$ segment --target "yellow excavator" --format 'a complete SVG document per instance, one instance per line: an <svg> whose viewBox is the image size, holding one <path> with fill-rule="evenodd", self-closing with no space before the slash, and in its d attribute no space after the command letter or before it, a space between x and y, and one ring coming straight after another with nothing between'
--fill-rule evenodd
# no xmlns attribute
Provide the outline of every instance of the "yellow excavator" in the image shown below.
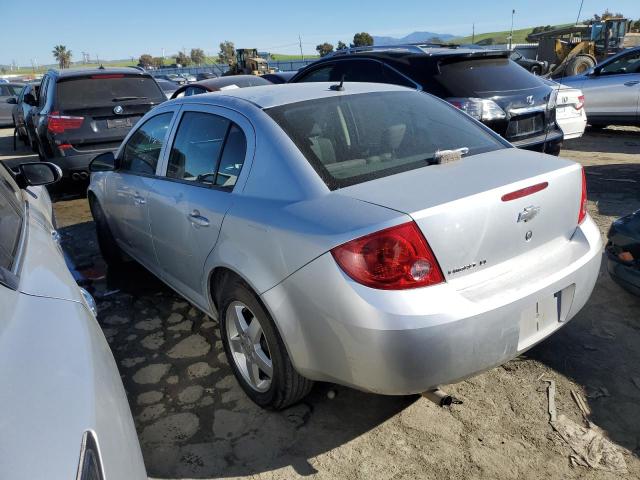
<svg viewBox="0 0 640 480"><path fill-rule="evenodd" d="M268 73L275 73L275 69L269 67L265 59L264 59L258 55L257 49L236 49L236 59L235 63L230 65L230 68L226 75L238 75L242 74L255 75L262 75Z"/></svg>
<svg viewBox="0 0 640 480"><path fill-rule="evenodd" d="M553 78L576 75L580 74L594 67L597 63L618 52L630 43L635 43L636 39L627 34L630 21L624 18L604 18L587 25L572 25L530 35L526 39L538 42L537 59L548 62L550 66L546 76ZM640 42L640 35L636 40Z"/></svg>

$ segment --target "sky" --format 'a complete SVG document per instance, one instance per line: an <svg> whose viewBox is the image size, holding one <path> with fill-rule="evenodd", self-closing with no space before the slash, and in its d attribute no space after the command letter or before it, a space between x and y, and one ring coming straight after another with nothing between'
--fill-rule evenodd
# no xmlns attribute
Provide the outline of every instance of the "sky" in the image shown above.
<svg viewBox="0 0 640 480"><path fill-rule="evenodd" d="M515 8L514 29L540 25L570 23L576 21L581 0L521 0L499 1L458 0L454 2L423 0L371 0L367 1L327 0L312 3L299 0L253 1L177 0L109 0L97 2L90 0L31 0L26 11L22 2L0 0L3 21L0 30L0 64L31 65L32 60L41 65L55 63L51 51L54 45L63 44L73 51L73 61L82 60L82 52L88 52L92 60L96 58L111 60L138 57L145 52L157 56L174 54L182 49L201 48L209 55L217 54L219 42L226 40L233 41L237 48L256 48L274 53L299 53L298 35L301 39L304 54L315 54L315 46L326 41L335 44L340 40L349 43L356 32L365 31L375 35L403 36L414 31L427 31L465 36L471 34L473 23L477 33L510 29L511 11ZM640 19L640 0L584 0L581 20L607 9L625 14L628 18Z"/></svg>

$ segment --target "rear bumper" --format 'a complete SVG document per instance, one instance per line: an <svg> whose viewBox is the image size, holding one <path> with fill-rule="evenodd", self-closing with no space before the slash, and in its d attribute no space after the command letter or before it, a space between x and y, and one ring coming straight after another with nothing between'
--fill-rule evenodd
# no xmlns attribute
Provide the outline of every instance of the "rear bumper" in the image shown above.
<svg viewBox="0 0 640 480"><path fill-rule="evenodd" d="M556 122L563 132L565 141L566 140L577 138L582 136L586 127L587 118L583 108L578 115L568 116L561 116L559 111L557 115ZM568 108L574 109L572 106Z"/></svg>
<svg viewBox="0 0 640 480"><path fill-rule="evenodd" d="M561 129L555 129L546 134L542 134L522 140L509 140L515 147L535 151L553 154L558 154L564 137Z"/></svg>
<svg viewBox="0 0 640 480"><path fill-rule="evenodd" d="M70 148L61 152L57 151L53 157L46 159L49 161L59 166L62 170L65 177L69 177L75 173L88 172L89 168L89 164L96 156L109 151L115 152L118 149L111 146L109 148L99 149L88 151L80 151Z"/></svg>
<svg viewBox="0 0 640 480"><path fill-rule="evenodd" d="M355 283L340 270L329 253L322 255L261 296L274 318L296 369L310 379L333 382L376 393L398 395L419 393L439 385L455 382L508 361L545 338L567 323L587 302L597 278L602 257L600 232L589 217L576 231L566 249L572 253L565 266L551 266L522 281L518 286L480 294L457 289L454 281L432 287L401 291L374 290ZM563 292L561 321L555 321L537 333L523 338L523 317L540 302L553 300L556 292Z"/></svg>

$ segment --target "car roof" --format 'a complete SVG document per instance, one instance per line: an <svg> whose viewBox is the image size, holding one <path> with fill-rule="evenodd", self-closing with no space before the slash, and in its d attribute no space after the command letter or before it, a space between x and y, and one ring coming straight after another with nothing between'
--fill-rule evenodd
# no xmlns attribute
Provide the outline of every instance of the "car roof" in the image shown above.
<svg viewBox="0 0 640 480"><path fill-rule="evenodd" d="M189 84L192 85L202 85L212 90L219 89L226 86L235 85L239 87L243 87L267 85L269 82L258 76L252 75L229 75L231 76L226 76L206 79Z"/></svg>
<svg viewBox="0 0 640 480"><path fill-rule="evenodd" d="M364 58L400 64L409 62L413 59L421 59L435 62L446 59L470 59L492 57L508 57L510 53L508 50L495 50L461 47L457 48L419 45L400 45L384 47L363 47L340 50L311 63L299 71L302 72L326 62L354 60Z"/></svg>
<svg viewBox="0 0 640 480"><path fill-rule="evenodd" d="M66 78L81 77L91 75L120 74L148 76L149 74L136 68L128 67L108 68L103 68L70 69L60 70L54 69L50 71L60 78Z"/></svg>
<svg viewBox="0 0 640 480"><path fill-rule="evenodd" d="M310 83L278 84L225 90L204 94L185 97L175 100L181 103L207 103L216 104L221 96L242 99L264 109L282 105L317 99L346 95L376 92L411 91L416 91L408 88L390 84L384 84L360 82L344 82L342 91L337 91L330 88L336 82L308 82Z"/></svg>

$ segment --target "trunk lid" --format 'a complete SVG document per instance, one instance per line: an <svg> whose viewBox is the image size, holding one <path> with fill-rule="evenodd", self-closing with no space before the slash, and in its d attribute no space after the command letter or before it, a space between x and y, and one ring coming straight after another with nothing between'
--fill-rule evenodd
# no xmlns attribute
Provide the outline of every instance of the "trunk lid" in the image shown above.
<svg viewBox="0 0 640 480"><path fill-rule="evenodd" d="M465 158L456 162L443 165L435 165L366 182L338 190L341 194L398 211L410 215L420 228L432 249L447 280L460 278L483 269L495 267L524 254L544 251L540 246L551 245L555 247L569 242L576 229L581 195L581 170L579 165L564 159L516 149L504 149ZM501 197L512 192L545 182L549 183L544 189L517 199L503 201ZM533 217L524 222L526 215Z"/></svg>

